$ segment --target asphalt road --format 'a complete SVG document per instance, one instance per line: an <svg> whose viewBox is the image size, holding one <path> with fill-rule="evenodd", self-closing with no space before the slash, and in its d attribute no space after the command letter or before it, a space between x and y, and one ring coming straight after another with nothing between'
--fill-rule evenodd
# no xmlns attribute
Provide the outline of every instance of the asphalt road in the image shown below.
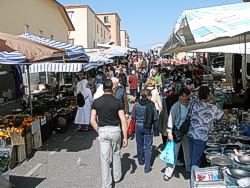
<svg viewBox="0 0 250 188"><path fill-rule="evenodd" d="M41 148L35 152L33 156L25 161L19 166L12 170L10 180L17 188L29 188L33 187L44 188L101 188L101 176L99 150L99 144L96 137L98 135L93 131L79 133L73 130L76 127L72 127L65 133L52 135L47 142L45 142ZM161 150L161 137L154 137L153 150L153 157L152 161L153 165L153 170L146 175L143 170L143 166L139 166L136 156L136 144L135 139L131 139L127 148L122 149L122 180L114 185L115 188L161 188L165 187L172 188L184 188L188 187L188 180L184 178L185 174L183 167L177 167L174 173L174 177L167 182L163 180L164 164L159 158L159 154Z"/></svg>

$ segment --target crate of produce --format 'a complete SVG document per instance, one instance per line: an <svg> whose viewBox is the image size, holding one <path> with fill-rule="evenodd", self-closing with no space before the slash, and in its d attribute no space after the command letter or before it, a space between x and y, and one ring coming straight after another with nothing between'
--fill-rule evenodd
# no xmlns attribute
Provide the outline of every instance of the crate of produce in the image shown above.
<svg viewBox="0 0 250 188"><path fill-rule="evenodd" d="M26 151L25 144L21 144L23 145L19 145L15 146L17 147L17 162L19 163L23 162L26 158Z"/></svg>
<svg viewBox="0 0 250 188"><path fill-rule="evenodd" d="M36 149L40 148L42 145L42 141L41 132L39 128L38 132L37 130L35 134L33 134L33 148Z"/></svg>

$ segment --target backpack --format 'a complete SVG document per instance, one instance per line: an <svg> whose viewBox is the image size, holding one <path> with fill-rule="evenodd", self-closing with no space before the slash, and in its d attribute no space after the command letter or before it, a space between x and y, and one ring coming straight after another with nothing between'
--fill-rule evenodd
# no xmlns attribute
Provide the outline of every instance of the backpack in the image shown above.
<svg viewBox="0 0 250 188"><path fill-rule="evenodd" d="M84 98L83 94L80 92L79 92L76 97L76 100L77 104L79 107L83 107L85 104L85 100L89 97Z"/></svg>

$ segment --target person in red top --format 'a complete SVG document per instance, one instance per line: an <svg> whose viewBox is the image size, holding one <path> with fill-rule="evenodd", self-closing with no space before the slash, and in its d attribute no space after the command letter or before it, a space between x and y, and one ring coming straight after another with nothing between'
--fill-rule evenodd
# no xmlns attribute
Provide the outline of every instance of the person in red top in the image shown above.
<svg viewBox="0 0 250 188"><path fill-rule="evenodd" d="M136 96L137 92L137 89L138 79L135 73L135 70L132 70L132 75L129 76L130 90L130 95Z"/></svg>

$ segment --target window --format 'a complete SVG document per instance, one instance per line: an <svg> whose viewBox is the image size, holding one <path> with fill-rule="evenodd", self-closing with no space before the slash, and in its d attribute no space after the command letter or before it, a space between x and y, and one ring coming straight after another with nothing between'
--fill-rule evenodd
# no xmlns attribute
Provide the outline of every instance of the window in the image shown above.
<svg viewBox="0 0 250 188"><path fill-rule="evenodd" d="M97 23L97 33L99 33L99 27Z"/></svg>
<svg viewBox="0 0 250 188"><path fill-rule="evenodd" d="M68 39L68 43L74 45L74 39Z"/></svg>
<svg viewBox="0 0 250 188"><path fill-rule="evenodd" d="M103 29L101 27L101 38L103 35Z"/></svg>
<svg viewBox="0 0 250 188"><path fill-rule="evenodd" d="M39 30L39 36L42 37L43 35L43 31L41 30Z"/></svg>
<svg viewBox="0 0 250 188"><path fill-rule="evenodd" d="M105 40L105 36L106 34L104 29L104 31L104 38Z"/></svg>
<svg viewBox="0 0 250 188"><path fill-rule="evenodd" d="M29 33L29 25L27 24L25 24L25 31L23 32L28 33Z"/></svg>
<svg viewBox="0 0 250 188"><path fill-rule="evenodd" d="M104 23L109 23L109 17L108 16L104 16Z"/></svg>
<svg viewBox="0 0 250 188"><path fill-rule="evenodd" d="M93 48L97 47L96 46L95 41L93 41Z"/></svg>
<svg viewBox="0 0 250 188"><path fill-rule="evenodd" d="M52 40L54 40L54 35L51 35L50 38Z"/></svg>
<svg viewBox="0 0 250 188"><path fill-rule="evenodd" d="M72 21L74 13L74 11L69 11L67 12L70 19Z"/></svg>

